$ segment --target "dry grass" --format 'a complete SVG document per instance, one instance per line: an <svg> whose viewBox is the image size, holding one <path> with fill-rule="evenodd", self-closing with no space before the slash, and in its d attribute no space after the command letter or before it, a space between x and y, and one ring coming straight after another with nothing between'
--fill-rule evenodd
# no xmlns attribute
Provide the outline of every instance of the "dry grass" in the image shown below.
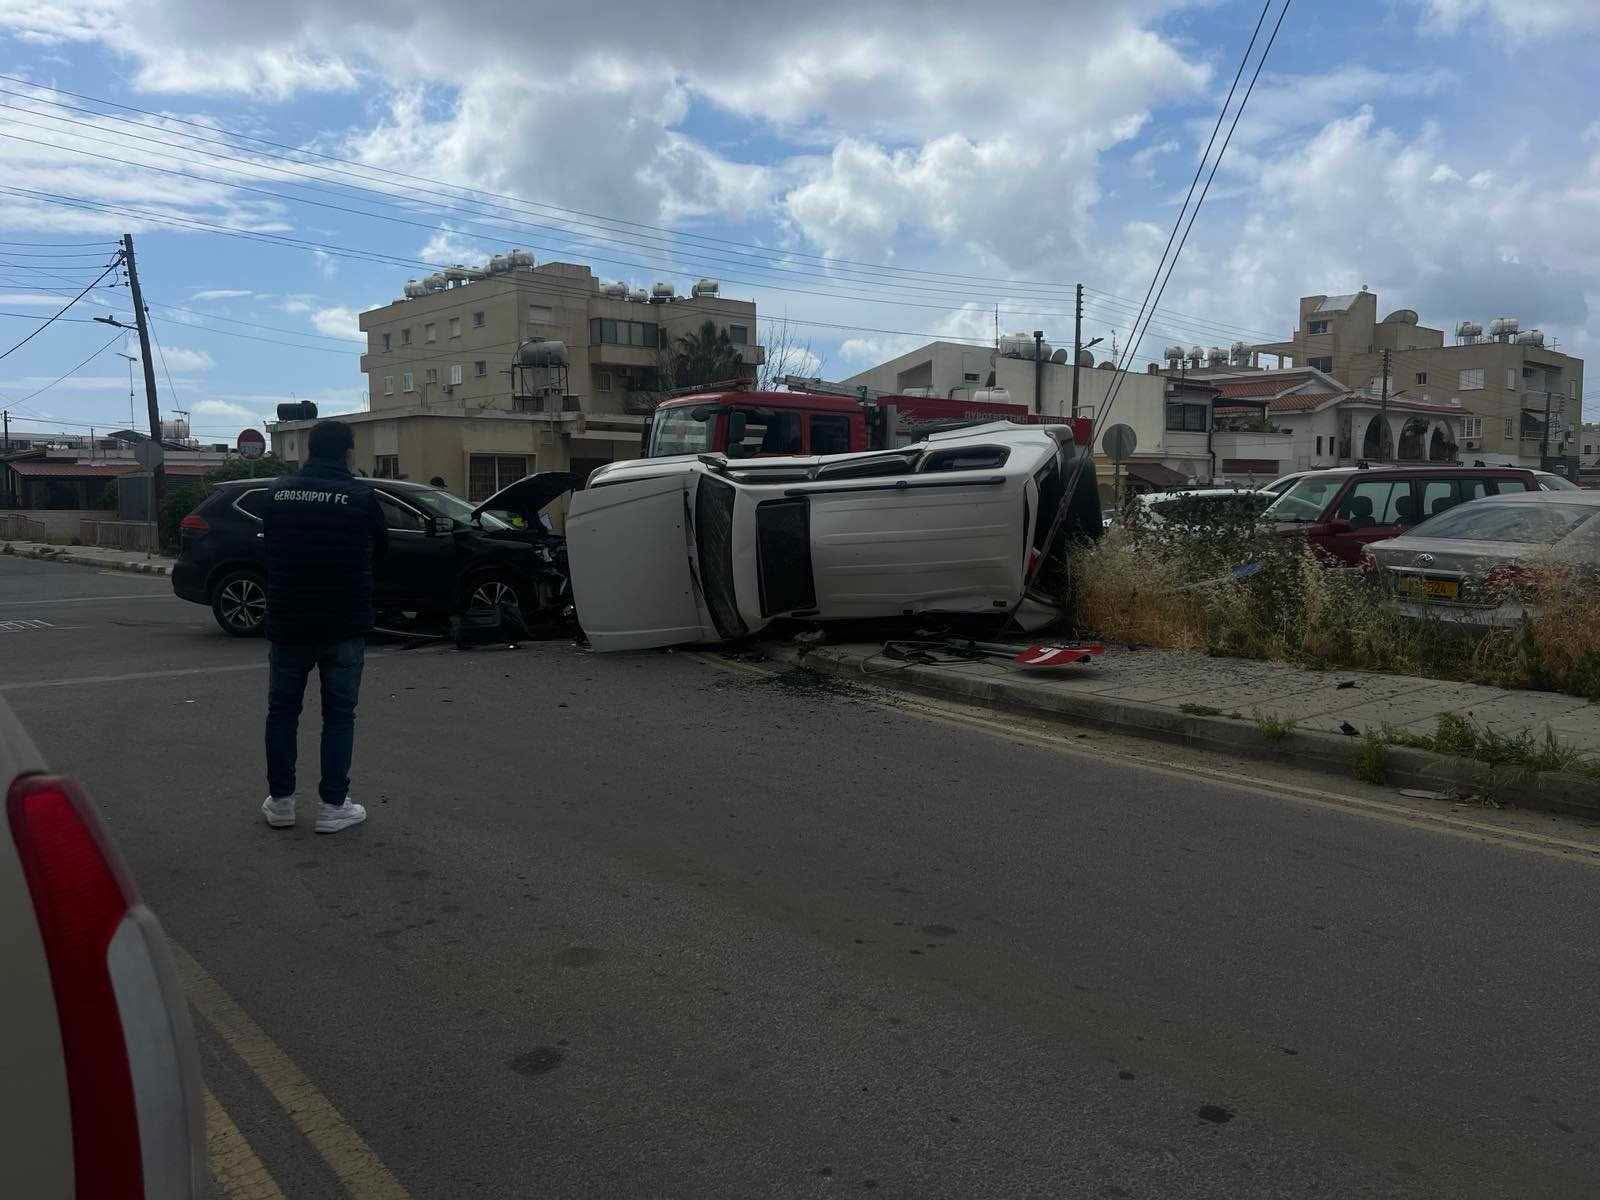
<svg viewBox="0 0 1600 1200"><path fill-rule="evenodd" d="M1113 529L1100 543L1077 549L1072 558L1077 625L1110 640L1284 662L1316 668L1349 668L1462 680L1506 687L1547 688L1600 700L1600 591L1592 583L1553 572L1536 572L1528 595L1534 615L1517 629L1466 628L1443 620L1419 620L1402 615L1392 597L1358 572L1324 567L1296 541L1275 537L1246 523L1224 529ZM1230 578L1229 568L1239 563L1260 563L1257 573L1243 579Z"/></svg>

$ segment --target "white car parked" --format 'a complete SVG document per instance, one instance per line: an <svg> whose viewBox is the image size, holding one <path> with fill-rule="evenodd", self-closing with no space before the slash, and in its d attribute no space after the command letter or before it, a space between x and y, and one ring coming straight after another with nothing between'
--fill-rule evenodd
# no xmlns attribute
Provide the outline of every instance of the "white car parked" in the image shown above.
<svg viewBox="0 0 1600 1200"><path fill-rule="evenodd" d="M1039 564L1079 450L1067 426L1028 426L997 422L944 433L896 450L816 457L728 460L719 455L638 460L601 468L573 498L566 525L571 579L579 619L595 650L623 650L735 639L758 631L780 616L825 620L878 618L928 613L1011 614L1025 627L1038 628L1059 614L1023 593ZM1083 485L1093 494L1093 463L1085 461Z"/></svg>

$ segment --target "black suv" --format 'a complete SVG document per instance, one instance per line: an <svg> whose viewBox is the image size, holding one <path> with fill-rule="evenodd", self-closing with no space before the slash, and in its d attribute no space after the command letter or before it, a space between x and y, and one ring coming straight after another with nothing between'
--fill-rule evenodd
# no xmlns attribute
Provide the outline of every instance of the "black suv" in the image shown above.
<svg viewBox="0 0 1600 1200"><path fill-rule="evenodd" d="M564 539L549 528L540 511L572 488L577 478L565 472L542 472L511 485L477 506L436 488L396 480L371 480L386 518L389 550L375 571L375 601L381 624L400 611L440 617L473 608L513 608L527 624L554 618L571 602ZM250 479L222 483L180 524L180 553L170 578L177 597L209 606L223 631L242 638L261 634L266 610L265 561L260 515L273 479Z"/></svg>

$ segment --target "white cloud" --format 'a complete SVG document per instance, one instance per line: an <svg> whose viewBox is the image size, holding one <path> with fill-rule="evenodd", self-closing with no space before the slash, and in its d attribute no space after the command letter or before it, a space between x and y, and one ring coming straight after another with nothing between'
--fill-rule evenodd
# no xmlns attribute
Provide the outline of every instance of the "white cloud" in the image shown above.
<svg viewBox="0 0 1600 1200"><path fill-rule="evenodd" d="M164 358L165 369L175 372L204 372L214 367L215 363L210 354L203 350L174 346L162 348L163 353L157 356L157 362L161 363Z"/></svg>
<svg viewBox="0 0 1600 1200"><path fill-rule="evenodd" d="M0 306L61 308L70 297L41 293L2 293L0 297Z"/></svg>
<svg viewBox="0 0 1600 1200"><path fill-rule="evenodd" d="M210 301L234 299L251 297L254 293L248 290L219 288L215 289L207 289L195 292L189 298L194 301Z"/></svg>
<svg viewBox="0 0 1600 1200"><path fill-rule="evenodd" d="M356 310L348 306L333 306L318 309L311 315L311 322L318 331L326 335L353 338L360 337L359 318Z"/></svg>
<svg viewBox="0 0 1600 1200"><path fill-rule="evenodd" d="M1136 174L1147 178L1153 176L1155 158L1174 153L1181 149L1180 143L1174 139L1167 139L1158 143L1153 143L1142 148L1130 156L1130 164Z"/></svg>
<svg viewBox="0 0 1600 1200"><path fill-rule="evenodd" d="M441 227L417 251L417 257L427 262L441 265L464 264L478 265L499 251L484 246L448 227Z"/></svg>
<svg viewBox="0 0 1600 1200"><path fill-rule="evenodd" d="M1528 39L1545 38L1582 30L1600 28L1600 7L1591 0L1423 0L1427 8L1422 23L1424 30L1437 33L1454 33L1469 27L1476 21L1491 19L1515 36Z"/></svg>
<svg viewBox="0 0 1600 1200"><path fill-rule="evenodd" d="M338 274L339 261L332 255L320 249L313 249L311 253L314 265L318 272L324 279L331 280Z"/></svg>

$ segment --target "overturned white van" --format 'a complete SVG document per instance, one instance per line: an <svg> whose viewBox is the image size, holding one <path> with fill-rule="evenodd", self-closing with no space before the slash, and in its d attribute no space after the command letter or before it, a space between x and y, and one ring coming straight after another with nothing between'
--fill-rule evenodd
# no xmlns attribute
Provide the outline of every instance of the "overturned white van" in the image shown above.
<svg viewBox="0 0 1600 1200"><path fill-rule="evenodd" d="M1041 558L1076 463L1082 462L1078 492L1094 499L1093 467L1066 427L997 422L940 434L897 450L802 458L730 459L717 455L639 460L601 468L573 498L566 525L571 581L579 620L595 650L623 650L738 639L784 616L824 621L943 614L1012 614L1026 628L1036 628L1058 615L1050 606L1024 594ZM1099 529L1098 511L1080 519L1086 531Z"/></svg>

